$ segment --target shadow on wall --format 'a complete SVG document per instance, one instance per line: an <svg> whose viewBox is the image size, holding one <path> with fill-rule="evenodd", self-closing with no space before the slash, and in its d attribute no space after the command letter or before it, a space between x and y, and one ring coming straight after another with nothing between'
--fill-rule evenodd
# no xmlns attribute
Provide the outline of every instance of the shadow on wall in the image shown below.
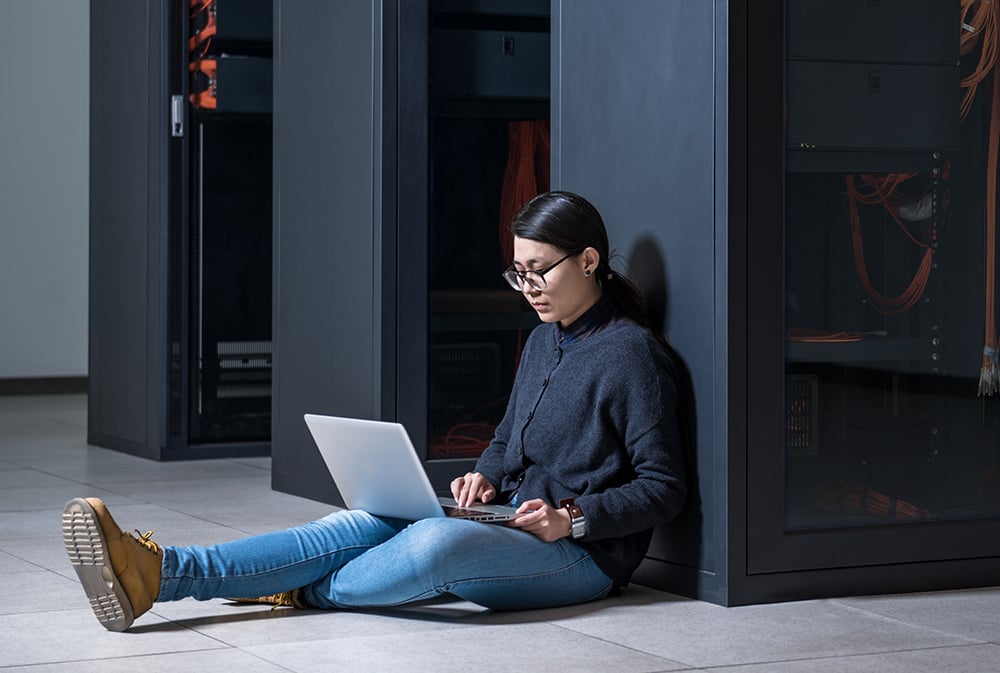
<svg viewBox="0 0 1000 673"><path fill-rule="evenodd" d="M688 367L679 353L670 345L669 355L675 367L675 379L678 389L678 419L680 434L687 463L688 499L684 510L668 528L669 534L655 536L650 551L650 556L692 568L701 568L701 550L702 512L698 473L696 409L692 378ZM669 337L669 291L665 260L657 241L651 237L640 237L633 246L628 257L629 275L641 291L654 326Z"/></svg>

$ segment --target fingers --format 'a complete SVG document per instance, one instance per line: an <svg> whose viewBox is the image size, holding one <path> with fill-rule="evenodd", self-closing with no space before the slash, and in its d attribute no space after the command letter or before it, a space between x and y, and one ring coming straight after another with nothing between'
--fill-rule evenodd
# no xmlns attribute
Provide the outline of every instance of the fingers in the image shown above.
<svg viewBox="0 0 1000 673"><path fill-rule="evenodd" d="M472 505L477 499L484 503L491 501L496 493L495 489L485 477L478 473L469 473L455 479L450 483L452 494L459 506L464 507Z"/></svg>
<svg viewBox="0 0 1000 673"><path fill-rule="evenodd" d="M544 501L539 499L535 499L533 500L529 500L524 502L519 505L516 511L518 514L525 513L530 513L542 510L543 508L548 507Z"/></svg>
<svg viewBox="0 0 1000 673"><path fill-rule="evenodd" d="M452 496L458 503L461 498L461 493L464 486L464 477L460 477L453 479L450 485Z"/></svg>
<svg viewBox="0 0 1000 673"><path fill-rule="evenodd" d="M509 523L509 525L531 533L543 541L550 542L557 540L570 534L571 527L568 523L568 518L564 514L565 510L554 509L542 500L529 500L521 504L517 510L518 516Z"/></svg>

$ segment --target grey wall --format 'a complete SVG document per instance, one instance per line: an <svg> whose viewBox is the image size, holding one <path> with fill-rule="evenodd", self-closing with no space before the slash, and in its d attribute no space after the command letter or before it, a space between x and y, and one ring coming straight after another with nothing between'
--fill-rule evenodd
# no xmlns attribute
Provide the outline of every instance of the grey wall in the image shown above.
<svg viewBox="0 0 1000 673"><path fill-rule="evenodd" d="M0 108L0 379L48 376L82 376L87 374L88 245L89 6L86 0L0 0L0 88L3 92Z"/></svg>

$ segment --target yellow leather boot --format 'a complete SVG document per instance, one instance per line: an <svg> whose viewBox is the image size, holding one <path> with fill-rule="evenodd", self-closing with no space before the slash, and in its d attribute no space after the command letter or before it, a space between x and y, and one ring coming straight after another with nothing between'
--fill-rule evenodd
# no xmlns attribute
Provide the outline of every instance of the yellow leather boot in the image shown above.
<svg viewBox="0 0 1000 673"><path fill-rule="evenodd" d="M159 592L163 554L159 546L150 539L152 531L136 536L122 531L112 517L103 501L97 498L76 498L65 505L62 521L64 543L71 562L84 588L96 617L105 628L112 631L123 631L129 628L136 618L150 609Z"/></svg>
<svg viewBox="0 0 1000 673"><path fill-rule="evenodd" d="M310 609L309 605L301 596L300 589L269 595L256 597L230 598L225 599L233 602L247 604L260 604L273 605L272 610L282 607L290 607L302 609Z"/></svg>

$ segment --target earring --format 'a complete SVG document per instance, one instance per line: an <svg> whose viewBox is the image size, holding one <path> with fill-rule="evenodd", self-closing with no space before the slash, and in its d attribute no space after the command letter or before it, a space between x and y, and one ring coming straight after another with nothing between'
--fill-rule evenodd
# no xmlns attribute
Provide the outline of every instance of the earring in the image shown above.
<svg viewBox="0 0 1000 673"><path fill-rule="evenodd" d="M591 275L591 271L586 269L585 274L586 277L590 277Z"/></svg>

